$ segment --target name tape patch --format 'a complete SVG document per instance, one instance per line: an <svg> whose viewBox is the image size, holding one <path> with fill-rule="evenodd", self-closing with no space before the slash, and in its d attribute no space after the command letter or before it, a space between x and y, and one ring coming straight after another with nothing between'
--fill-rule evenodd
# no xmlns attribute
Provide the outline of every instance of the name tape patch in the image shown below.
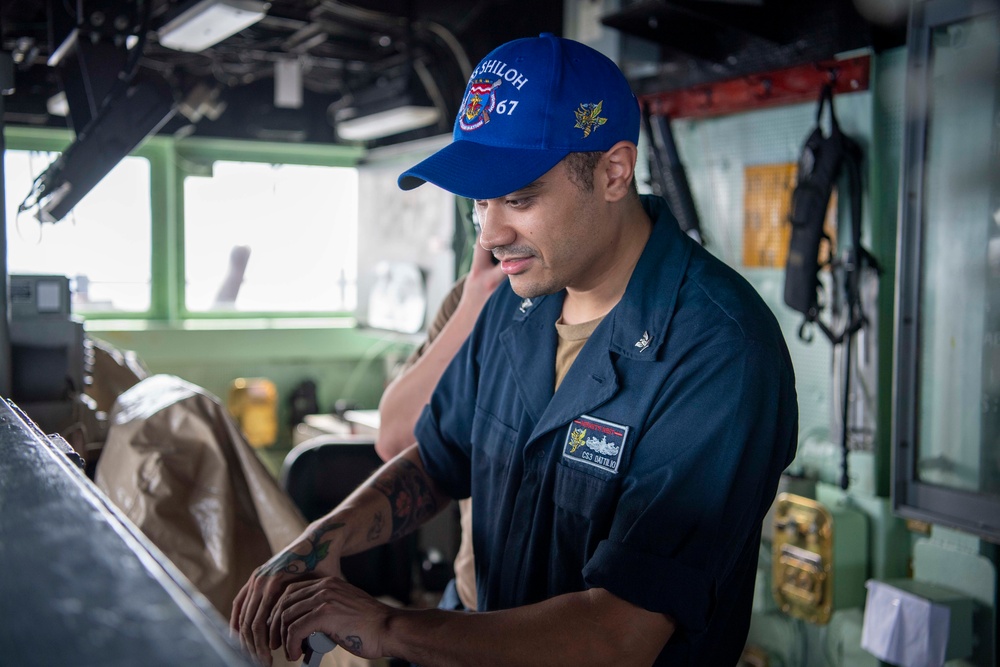
<svg viewBox="0 0 1000 667"><path fill-rule="evenodd" d="M625 444L629 427L609 422L586 415L581 415L570 424L564 446L563 457L586 464L607 472L617 474Z"/></svg>

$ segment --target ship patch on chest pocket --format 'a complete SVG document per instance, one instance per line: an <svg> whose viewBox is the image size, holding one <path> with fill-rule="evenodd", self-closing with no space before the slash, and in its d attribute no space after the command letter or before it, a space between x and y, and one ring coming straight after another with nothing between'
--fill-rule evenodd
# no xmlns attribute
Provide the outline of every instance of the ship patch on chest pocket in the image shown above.
<svg viewBox="0 0 1000 667"><path fill-rule="evenodd" d="M563 458L585 464L613 474L617 474L626 443L629 427L613 423L586 415L582 415L572 421L568 429L564 445Z"/></svg>

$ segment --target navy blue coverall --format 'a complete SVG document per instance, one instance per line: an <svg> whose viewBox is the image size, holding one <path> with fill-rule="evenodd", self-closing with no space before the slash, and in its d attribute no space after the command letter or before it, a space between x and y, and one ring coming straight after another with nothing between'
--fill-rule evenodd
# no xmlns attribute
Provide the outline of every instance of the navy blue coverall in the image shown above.
<svg viewBox="0 0 1000 667"><path fill-rule="evenodd" d="M673 616L678 627L655 664L736 665L747 636L763 518L773 499L780 474L793 459L797 440L797 406L792 365L779 325L762 299L741 276L685 235L661 198L642 197L654 228L620 302L601 322L554 393L555 323L560 316L564 292L527 300L518 297L506 282L491 297L466 343L442 377L415 430L426 472L453 498L473 497L473 533L480 610L498 610L532 603L565 593L600 587L643 608ZM566 631L573 633L573 618L566 618Z"/></svg>

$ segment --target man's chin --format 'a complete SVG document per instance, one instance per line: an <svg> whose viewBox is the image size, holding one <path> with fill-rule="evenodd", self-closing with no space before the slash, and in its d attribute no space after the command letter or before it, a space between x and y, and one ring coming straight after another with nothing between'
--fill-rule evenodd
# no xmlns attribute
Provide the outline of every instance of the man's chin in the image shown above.
<svg viewBox="0 0 1000 667"><path fill-rule="evenodd" d="M558 292L561 288L554 286L543 285L536 282L527 280L524 276L513 275L508 277L512 289L516 294L522 298L534 298L553 293Z"/></svg>

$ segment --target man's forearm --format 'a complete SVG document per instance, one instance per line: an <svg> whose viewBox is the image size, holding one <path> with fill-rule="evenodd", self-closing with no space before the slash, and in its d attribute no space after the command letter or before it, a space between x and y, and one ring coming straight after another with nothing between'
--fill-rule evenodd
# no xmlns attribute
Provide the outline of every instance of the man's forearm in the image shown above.
<svg viewBox="0 0 1000 667"><path fill-rule="evenodd" d="M313 573L326 558L329 552L332 540L330 534L342 529L346 524L324 518L308 527L306 531L295 544L266 562L257 572L257 576L263 577L283 574L296 575Z"/></svg>
<svg viewBox="0 0 1000 667"><path fill-rule="evenodd" d="M466 613L435 610L391 610L381 639L384 653L430 667L447 667L474 664L482 666L524 666L585 665L606 666L651 665L673 633L674 624L668 616L639 608L599 588L560 596L532 605L495 612Z"/></svg>
<svg viewBox="0 0 1000 667"><path fill-rule="evenodd" d="M303 564L311 569L331 551L340 556L351 555L402 537L416 529L446 506L450 499L439 491L424 469L417 449L414 445L386 464L331 512L310 525L303 534L303 540L309 540L317 556L311 559L301 558Z"/></svg>
<svg viewBox="0 0 1000 667"><path fill-rule="evenodd" d="M454 287L437 314L428 336L428 344L422 355L393 382L386 388L379 405L381 423L375 449L384 460L388 460L413 442L413 429L423 408L446 368L470 333L485 303L497 287L505 278L500 267L492 264L490 253L477 245L474 252L471 269L462 282ZM452 299L460 291L461 295L456 306L451 310Z"/></svg>
<svg viewBox="0 0 1000 667"><path fill-rule="evenodd" d="M448 365L471 331L482 304L465 305L461 303L438 334L419 358L386 388L379 403L381 421L375 448L384 460L388 460L414 442L414 427L422 410Z"/></svg>

